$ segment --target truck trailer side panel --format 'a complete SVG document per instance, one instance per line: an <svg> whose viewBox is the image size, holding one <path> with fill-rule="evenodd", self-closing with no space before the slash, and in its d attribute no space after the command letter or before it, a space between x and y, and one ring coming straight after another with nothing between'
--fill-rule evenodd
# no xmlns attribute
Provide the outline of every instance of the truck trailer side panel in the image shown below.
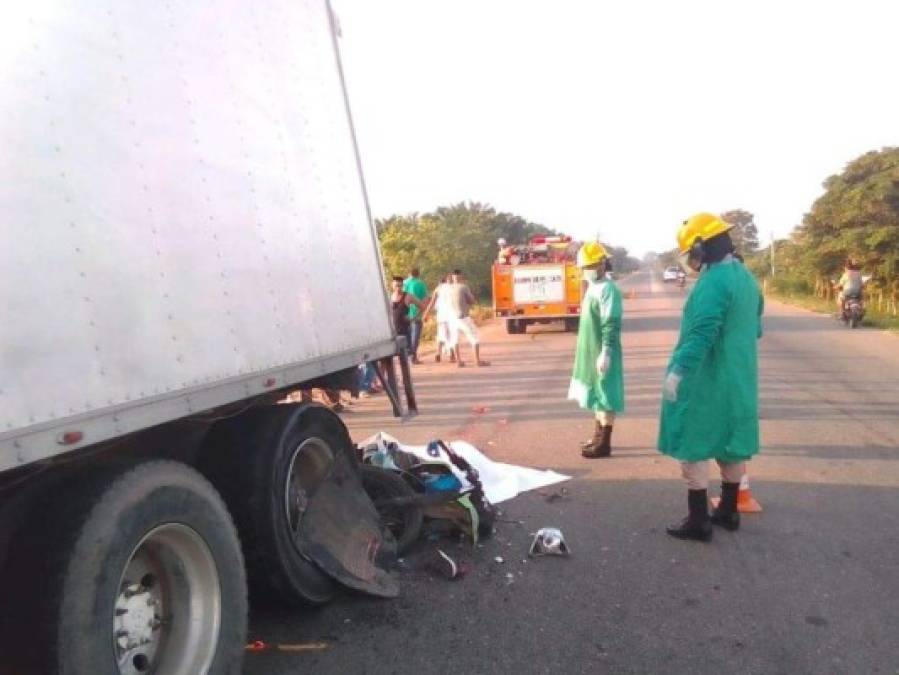
<svg viewBox="0 0 899 675"><path fill-rule="evenodd" d="M395 351L376 242L370 220L343 87L328 4L322 0L252 3L234 1L207 3L115 3L32 2L5 8L0 28L0 268L0 470L325 373ZM77 427L83 438L60 436Z"/></svg>

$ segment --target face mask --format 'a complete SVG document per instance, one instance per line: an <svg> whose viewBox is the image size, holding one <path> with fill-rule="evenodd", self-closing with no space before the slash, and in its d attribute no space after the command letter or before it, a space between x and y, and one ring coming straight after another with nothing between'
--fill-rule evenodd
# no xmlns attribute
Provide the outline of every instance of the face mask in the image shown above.
<svg viewBox="0 0 899 675"><path fill-rule="evenodd" d="M594 269L585 269L583 272L583 278L590 282L594 282L598 280L598 270Z"/></svg>
<svg viewBox="0 0 899 675"><path fill-rule="evenodd" d="M697 276L700 270L700 266L694 267L694 262L689 253L684 253L679 256L680 265L685 271L688 276Z"/></svg>

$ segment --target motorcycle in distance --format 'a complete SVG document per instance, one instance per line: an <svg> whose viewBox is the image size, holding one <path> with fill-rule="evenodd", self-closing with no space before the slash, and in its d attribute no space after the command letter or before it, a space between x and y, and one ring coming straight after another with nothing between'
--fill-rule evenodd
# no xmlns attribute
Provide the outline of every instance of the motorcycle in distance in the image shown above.
<svg viewBox="0 0 899 675"><path fill-rule="evenodd" d="M864 301L860 294L854 294L844 299L841 314L841 320L851 328L853 329L859 326L863 317L865 312Z"/></svg>
<svg viewBox="0 0 899 675"><path fill-rule="evenodd" d="M856 293L852 293L844 296L839 315L840 320L851 329L855 329L860 325L865 313L865 305L863 295L863 289ZM862 289L866 283L870 280L871 276L862 277ZM833 286L839 289L839 283L832 279Z"/></svg>

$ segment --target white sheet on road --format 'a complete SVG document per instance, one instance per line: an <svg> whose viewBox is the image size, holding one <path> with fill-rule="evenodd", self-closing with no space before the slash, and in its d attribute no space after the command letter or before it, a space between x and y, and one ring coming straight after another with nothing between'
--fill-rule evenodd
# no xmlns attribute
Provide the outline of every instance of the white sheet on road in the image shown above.
<svg viewBox="0 0 899 675"><path fill-rule="evenodd" d="M566 481L572 477L549 470L540 470L503 463L495 462L482 453L474 446L464 441L459 440L446 443L455 452L468 462L478 471L486 497L491 503L496 504L510 499L523 492ZM359 445L364 448L370 445L377 445L385 447L388 443L395 442L400 450L413 454L427 462L442 461L450 465L454 473L464 485L469 486L463 473L452 465L446 453L441 449L438 457L428 454L426 445L415 446L404 444L383 431L362 441Z"/></svg>

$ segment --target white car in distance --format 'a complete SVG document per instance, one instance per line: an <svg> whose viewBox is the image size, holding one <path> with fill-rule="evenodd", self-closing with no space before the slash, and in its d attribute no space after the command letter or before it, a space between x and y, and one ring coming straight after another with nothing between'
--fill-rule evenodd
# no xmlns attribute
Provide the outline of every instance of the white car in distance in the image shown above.
<svg viewBox="0 0 899 675"><path fill-rule="evenodd" d="M678 279L680 268L676 266L671 266L666 268L663 272L663 282L667 283L670 282L676 282Z"/></svg>

